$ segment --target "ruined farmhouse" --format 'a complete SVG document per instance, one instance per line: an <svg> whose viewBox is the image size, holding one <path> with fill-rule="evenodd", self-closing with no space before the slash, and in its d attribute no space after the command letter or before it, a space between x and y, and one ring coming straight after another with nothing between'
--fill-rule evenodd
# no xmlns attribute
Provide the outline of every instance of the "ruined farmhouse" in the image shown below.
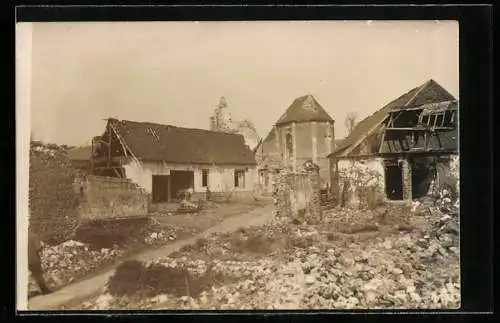
<svg viewBox="0 0 500 323"><path fill-rule="evenodd" d="M253 199L253 174L256 163L252 152L245 144L243 135L198 129L192 129L154 123L119 120L111 118L107 122L103 135L94 138L92 148L93 152L92 165L95 175L127 178L136 183L150 195L152 204L166 203L176 200L180 191L193 188L195 198L204 198L208 187L213 197L231 195L231 200L246 200Z"/></svg>
<svg viewBox="0 0 500 323"><path fill-rule="evenodd" d="M262 192L271 192L274 178L278 169L284 167L296 172L308 159L319 165L321 181L325 184L330 182L328 156L334 149L334 121L316 99L311 95L304 95L294 100L293 102L278 120L265 138L255 147L255 154L258 165L258 186Z"/></svg>
<svg viewBox="0 0 500 323"><path fill-rule="evenodd" d="M369 203L369 197L377 196L389 200L406 200L418 198L431 194L438 186L449 185L451 189L459 190L456 186L458 173L458 102L452 95L432 79L402 95L357 124L350 135L342 141L334 152L329 155L331 171L332 191L337 198L345 203Z"/></svg>

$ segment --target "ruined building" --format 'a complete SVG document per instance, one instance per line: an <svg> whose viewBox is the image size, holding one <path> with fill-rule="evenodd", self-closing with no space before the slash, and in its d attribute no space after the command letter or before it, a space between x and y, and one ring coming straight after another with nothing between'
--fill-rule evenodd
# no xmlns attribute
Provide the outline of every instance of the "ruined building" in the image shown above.
<svg viewBox="0 0 500 323"><path fill-rule="evenodd" d="M185 128L146 122L119 120L110 118L102 135L94 139L92 165L95 175L127 178L145 190L151 197L152 204L159 204L177 200L180 192L186 189L193 189L195 198L204 198L208 187L214 198L231 196L231 200L253 200L253 184L255 161L252 151L245 145L243 135L197 129Z"/></svg>
<svg viewBox="0 0 500 323"><path fill-rule="evenodd" d="M215 108L213 114L210 118L210 130L220 132L239 134L243 136L246 144L253 149L257 145L258 141L258 135L254 129L250 129L247 127L241 127L239 122L233 120L228 104L225 97L221 97L218 104Z"/></svg>
<svg viewBox="0 0 500 323"><path fill-rule="evenodd" d="M368 203L368 198L375 196L390 200L409 200L432 194L440 187L445 186L458 192L458 101L435 81L431 79L394 100L357 124L350 135L344 139L330 156L332 190L338 201L345 203L358 204Z"/></svg>
<svg viewBox="0 0 500 323"><path fill-rule="evenodd" d="M273 179L278 169L285 167L293 171L299 169L306 161L310 160L319 165L321 181L325 184L330 182L328 156L334 150L334 121L312 95L304 95L294 100L285 112L277 121L267 136L255 148L256 159L258 163L259 177L258 183L262 192L267 193L271 192Z"/></svg>
<svg viewBox="0 0 500 323"><path fill-rule="evenodd" d="M228 107L227 100L223 97L221 97L217 106L215 107L213 116L210 119L210 131L227 132L234 132L234 127L232 117Z"/></svg>

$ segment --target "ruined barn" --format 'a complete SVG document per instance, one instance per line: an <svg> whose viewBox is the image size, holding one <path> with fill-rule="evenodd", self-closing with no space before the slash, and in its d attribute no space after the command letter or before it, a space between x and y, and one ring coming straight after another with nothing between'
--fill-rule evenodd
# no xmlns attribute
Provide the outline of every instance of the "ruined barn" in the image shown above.
<svg viewBox="0 0 500 323"><path fill-rule="evenodd" d="M323 185L330 182L328 156L334 149L334 121L316 99L311 95L304 95L294 100L285 112L277 121L267 136L255 147L255 153L258 164L259 177L258 185L263 192L271 192L276 171L284 167L296 172L306 161L311 160L320 167L320 175Z"/></svg>
<svg viewBox="0 0 500 323"><path fill-rule="evenodd" d="M332 190L337 200L342 203L360 204L367 203L374 199L397 200L409 200L435 194L439 187L447 186L458 193L458 102L454 97L435 81L431 80L409 91L358 123L349 136L342 141L334 152L329 155L331 172Z"/></svg>
<svg viewBox="0 0 500 323"><path fill-rule="evenodd" d="M128 178L149 193L153 204L166 203L180 199L180 192L190 189L194 191L193 198L205 199L208 188L213 198L222 197L234 200L253 200L253 174L256 163L252 152L245 144L243 136L236 134L178 127L147 122L137 122L110 118L107 123L104 133L94 139L93 148L94 154L93 163L94 175Z"/></svg>
<svg viewBox="0 0 500 323"><path fill-rule="evenodd" d="M72 148L67 151L67 156L70 162L74 168L81 171L86 173L90 171L91 166L92 152L92 148L89 144L88 146L84 146L76 147Z"/></svg>

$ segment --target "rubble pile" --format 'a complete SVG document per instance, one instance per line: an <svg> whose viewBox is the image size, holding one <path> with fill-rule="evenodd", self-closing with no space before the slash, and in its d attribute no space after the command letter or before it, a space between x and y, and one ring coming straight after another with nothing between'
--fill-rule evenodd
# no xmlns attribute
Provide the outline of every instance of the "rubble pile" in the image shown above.
<svg viewBox="0 0 500 323"><path fill-rule="evenodd" d="M453 197L448 190L445 189L440 191L439 198L435 201L422 200L413 202L412 213L416 216L424 217L431 226L425 241L418 240L420 244L425 243L434 256L441 257L447 257L450 253L457 256L459 255L459 235L460 231L459 218L459 200Z"/></svg>
<svg viewBox="0 0 500 323"><path fill-rule="evenodd" d="M114 282L111 279L105 294L87 301L81 307L85 309L120 308L151 308L159 305L163 308L181 309L185 308L196 309L209 307L217 303L223 303L224 295L221 285L239 287L252 285L248 282L259 281L272 272L277 270L272 262L262 260L253 262L227 261L213 260L215 261L190 260L185 257L179 259L167 257L159 259L153 262L145 263L136 262L129 265L129 272L125 278ZM132 282L132 293L127 293L126 290ZM117 287L121 288L119 292L115 291ZM161 271L161 275L154 275ZM166 304L169 299L171 304ZM226 302L232 302L228 298ZM131 269L135 273L130 273ZM142 297L138 298L139 293ZM147 293L143 294L146 289Z"/></svg>
<svg viewBox="0 0 500 323"><path fill-rule="evenodd" d="M337 208L326 213L323 223L315 225L295 223L290 218L276 217L268 224L260 227L242 228L233 233L215 234L202 239L167 258L154 262L170 269L181 268L194 277L203 276L210 271L227 279L213 279L196 293L188 292L186 288L173 292L163 289L156 294L140 298L133 295L122 297L103 295L84 304L84 308L103 308L103 302L112 308L197 309L213 310L236 309L412 309L426 308L435 309L454 309L460 307L460 269L458 239L458 204L443 190L439 199L431 202L422 200L409 205L403 203L383 206L371 211L355 209ZM338 228L372 224L379 229L369 233L354 231L340 232ZM253 250L247 243L253 239L259 240L266 248ZM341 239L331 239L329 235L339 235ZM400 230L405 226L414 228L411 230Z"/></svg>
<svg viewBox="0 0 500 323"><path fill-rule="evenodd" d="M151 220L146 229L143 240L137 240L136 237L130 237L129 241L123 244L114 244L107 247L100 247L98 243L85 243L80 241L70 240L55 246L44 244L41 255L42 267L48 284L54 288L58 288L70 284L76 280L84 277L93 271L109 264L113 263L128 252L144 245L161 245L176 240L178 231L176 227L172 226L159 225L157 221ZM30 292L36 292L38 287L30 275L29 288Z"/></svg>
<svg viewBox="0 0 500 323"><path fill-rule="evenodd" d="M432 257L427 247L414 243L422 238L420 233L401 233L390 237L373 239L370 244L353 242L346 247L330 243L290 249L289 257L278 259L262 259L255 261L190 260L186 257L161 259L157 263L170 268L186 268L192 275L203 275L209 267L216 273L222 273L234 279L222 284L215 284L203 290L197 295L187 295L164 293L139 300L131 297L115 297L111 308L203 309L212 310L237 309L350 309L385 308L459 308L460 301L459 265L457 261L445 261L441 258ZM84 304L84 308L100 308L96 298Z"/></svg>
<svg viewBox="0 0 500 323"><path fill-rule="evenodd" d="M279 227L263 226L261 227L243 228L232 234L224 233L215 233L205 238L200 238L192 245L188 245L171 254L171 257L176 258L187 257L193 259L251 259L260 258L271 253L276 249L276 245L283 236L284 227Z"/></svg>
<svg viewBox="0 0 500 323"><path fill-rule="evenodd" d="M119 257L123 255L123 250L120 250L116 245L112 248L92 249L89 244L85 244L78 241L70 240L55 246L44 245L41 254L42 266L47 283L54 288L59 288L87 275L88 273L105 264L111 264ZM30 291L36 291L38 288L32 277L30 277Z"/></svg>
<svg viewBox="0 0 500 323"><path fill-rule="evenodd" d="M312 247L300 255L305 276L306 286L303 299L305 308L444 308L458 308L460 303L459 278L459 263L444 266L435 259L430 260L427 248L413 244L417 238L409 234L402 234L394 237L373 241L367 249L367 244L352 243L346 248L342 249L332 248L325 251Z"/></svg>
<svg viewBox="0 0 500 323"><path fill-rule="evenodd" d="M380 206L372 210L362 210L355 208L347 208L337 207L324 211L324 215L323 223L336 232L350 233L354 233L384 230L382 229L406 230L410 231L413 230L410 210L410 206L395 204L393 205L386 205Z"/></svg>
<svg viewBox="0 0 500 323"><path fill-rule="evenodd" d="M144 243L150 245L154 245L163 244L166 242L172 241L177 239L177 228L171 225L166 226L164 225L160 225L159 221L153 218L151 218L148 223L147 232L144 239Z"/></svg>
<svg viewBox="0 0 500 323"><path fill-rule="evenodd" d="M183 246L178 252L173 252L170 256L174 258L179 258L185 256L192 258L208 259L213 258L223 258L230 252L231 248L230 239L230 235L222 233L213 234L206 238L201 238L196 241L195 244Z"/></svg>

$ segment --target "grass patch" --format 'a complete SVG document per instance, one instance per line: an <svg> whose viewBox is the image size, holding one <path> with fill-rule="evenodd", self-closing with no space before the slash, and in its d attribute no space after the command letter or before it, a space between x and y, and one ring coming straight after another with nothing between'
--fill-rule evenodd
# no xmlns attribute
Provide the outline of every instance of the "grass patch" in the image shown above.
<svg viewBox="0 0 500 323"><path fill-rule="evenodd" d="M160 294L170 294L178 297L185 296L195 297L199 296L201 292L209 290L213 286L218 286L233 283L239 280L236 277L221 273L216 273L210 265L203 274L194 274L184 267L171 268L158 264L145 265L141 262L133 260L125 262L117 268L115 274L110 279L108 283L108 290L111 295L116 296L138 296L153 297Z"/></svg>
<svg viewBox="0 0 500 323"><path fill-rule="evenodd" d="M272 246L272 242L269 238L262 236L251 236L246 239L241 239L236 238L233 242L233 247L237 253L243 253L249 253L247 252L258 254L267 254L273 252Z"/></svg>

